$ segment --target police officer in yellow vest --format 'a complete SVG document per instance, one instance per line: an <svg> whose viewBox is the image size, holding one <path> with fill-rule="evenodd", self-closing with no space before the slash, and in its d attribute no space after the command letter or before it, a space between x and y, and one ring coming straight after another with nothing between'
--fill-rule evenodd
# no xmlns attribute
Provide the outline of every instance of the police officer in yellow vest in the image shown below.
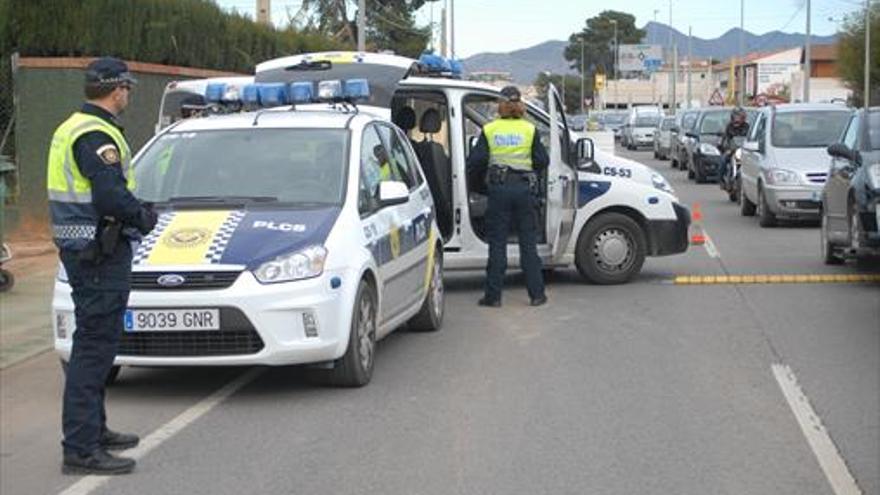
<svg viewBox="0 0 880 495"><path fill-rule="evenodd" d="M525 274L528 292L532 306L544 305L547 301L541 269L541 261L537 253L536 198L539 192L539 174L549 165L549 157L536 132L535 126L524 119L525 107L518 89L512 85L502 89L501 93L507 99L500 102L498 111L500 118L485 124L477 143L467 159L468 177L485 178L488 190L488 206L486 214L486 221L489 250L484 296L479 302L480 306L500 307L504 275L507 265L507 240L512 223L517 228L520 254L520 264Z"/></svg>
<svg viewBox="0 0 880 495"><path fill-rule="evenodd" d="M132 87L136 82L123 61L112 58L101 58L91 63L86 70L85 94L87 102L58 127L52 139L48 163L47 183L53 234L70 285L75 306L76 329L67 369L63 400L62 424L64 437L62 471L67 474L116 474L132 472L135 460L110 455L107 451L135 447L140 439L135 435L115 432L107 428L104 404L104 387L116 355L129 294L132 256L132 242L151 231L156 222L156 215L132 195L135 180L131 164L132 154L116 117L127 107Z"/></svg>

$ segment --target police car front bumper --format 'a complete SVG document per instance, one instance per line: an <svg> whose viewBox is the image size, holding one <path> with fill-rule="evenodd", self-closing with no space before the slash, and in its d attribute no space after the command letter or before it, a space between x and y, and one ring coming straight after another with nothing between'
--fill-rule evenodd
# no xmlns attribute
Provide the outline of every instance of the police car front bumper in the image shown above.
<svg viewBox="0 0 880 495"><path fill-rule="evenodd" d="M220 329L171 332L156 330L123 333L115 364L141 366L292 365L332 361L343 355L348 343L351 312L357 280L356 274L326 273L313 279L269 285L260 284L249 271L244 271L230 288L219 290L132 291L129 301L129 309L219 309ZM63 360L69 359L75 325L69 285L57 281L53 303L55 347ZM335 276L343 282L338 288L332 288L330 281Z"/></svg>
<svg viewBox="0 0 880 495"><path fill-rule="evenodd" d="M649 252L651 256L662 256L676 254L685 252L689 246L688 232L691 221L690 211L685 207L677 203L673 203L673 207L676 215L676 220L649 220L647 223L647 229L649 237Z"/></svg>

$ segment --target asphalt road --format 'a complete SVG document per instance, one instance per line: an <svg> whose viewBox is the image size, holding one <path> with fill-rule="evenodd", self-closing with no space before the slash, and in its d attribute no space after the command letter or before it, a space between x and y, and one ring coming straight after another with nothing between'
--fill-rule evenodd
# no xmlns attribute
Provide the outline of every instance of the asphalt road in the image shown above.
<svg viewBox="0 0 880 495"><path fill-rule="evenodd" d="M713 258L702 246L676 257L649 259L639 280L622 287L597 287L582 284L574 271L559 271L550 279L548 306L530 309L521 276L511 275L503 310L477 308L481 274L449 276L445 328L434 334L395 333L380 344L373 382L363 389L330 389L312 385L298 369L126 369L109 393L110 425L156 439L133 475L109 479L65 477L59 474L60 372L51 352L0 371L0 492L4 495L66 492L112 494L239 493L526 494L640 493L713 494L835 494L822 466L829 452L811 447L771 367L789 366L822 425L863 493L880 495L880 286L867 284L671 285L676 275L857 273L854 266L826 267L820 261L816 226L800 224L765 231L752 219L743 218L714 185L696 185L646 152L629 153L669 176L683 203L700 203L706 229L719 254ZM211 395L242 375L239 388Z"/></svg>

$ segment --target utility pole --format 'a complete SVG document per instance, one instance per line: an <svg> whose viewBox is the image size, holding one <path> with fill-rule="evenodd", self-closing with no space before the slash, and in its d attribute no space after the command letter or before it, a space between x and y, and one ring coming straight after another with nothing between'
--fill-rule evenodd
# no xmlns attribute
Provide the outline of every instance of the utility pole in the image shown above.
<svg viewBox="0 0 880 495"><path fill-rule="evenodd" d="M448 56L447 47L448 47L447 40L448 36L447 15L447 10L445 3L441 11L441 23L440 46L440 54L443 58Z"/></svg>
<svg viewBox="0 0 880 495"><path fill-rule="evenodd" d="M806 0L806 46L805 53L803 98L804 103L809 103L810 99L811 58L811 0Z"/></svg>
<svg viewBox="0 0 880 495"><path fill-rule="evenodd" d="M365 52L366 50L365 42L366 34L366 12L365 14L366 6L366 0L359 0L358 5L358 52Z"/></svg>
<svg viewBox="0 0 880 495"><path fill-rule="evenodd" d="M865 110L867 111L870 105L870 19L871 15L870 6L870 0L865 0L865 27L866 31L865 36L865 55L864 78L864 90L863 105Z"/></svg>
<svg viewBox="0 0 880 495"><path fill-rule="evenodd" d="M744 15L744 0L741 0L741 20L739 38L739 59L740 69L739 67L740 91L738 101L740 106L744 106L745 96L745 46Z"/></svg>
<svg viewBox="0 0 880 495"><path fill-rule="evenodd" d="M257 0L256 5L256 18L257 22L263 24L267 25L271 25L271 0Z"/></svg>
<svg viewBox="0 0 880 495"><path fill-rule="evenodd" d="M686 89L686 100L687 98L686 106L687 110L691 108L692 96L692 67L692 27L689 25L688 38L687 74L686 79L687 86Z"/></svg>
<svg viewBox="0 0 880 495"><path fill-rule="evenodd" d="M614 72L615 92L614 96L615 102L615 109L618 108L619 102L619 95L618 90L619 86L618 73L619 58L618 35L618 21L612 18L610 22L614 25Z"/></svg>
<svg viewBox="0 0 880 495"><path fill-rule="evenodd" d="M673 36L673 4L672 0L669 0L669 29L668 52L671 60L672 70L670 73L670 79L669 83L670 95L668 100L669 104L669 110L674 113L676 82L677 75Z"/></svg>
<svg viewBox="0 0 880 495"><path fill-rule="evenodd" d="M449 35L449 57L455 59L455 21L454 6L455 0L449 0L449 20L450 24Z"/></svg>
<svg viewBox="0 0 880 495"><path fill-rule="evenodd" d="M670 113L674 115L677 105L677 89L678 67L678 55L677 44L673 44L673 61L672 84L671 91L672 89L672 95L670 101Z"/></svg>

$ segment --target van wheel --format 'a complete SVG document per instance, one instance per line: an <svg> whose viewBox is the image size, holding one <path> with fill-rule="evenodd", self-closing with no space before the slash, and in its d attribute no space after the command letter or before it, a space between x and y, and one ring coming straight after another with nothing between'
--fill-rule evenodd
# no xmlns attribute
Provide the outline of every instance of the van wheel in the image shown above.
<svg viewBox="0 0 880 495"><path fill-rule="evenodd" d="M827 233L828 233L828 221L827 216L823 213L821 216L820 237L823 261L827 265L839 265L844 263L844 259L839 255L836 247L829 241Z"/></svg>
<svg viewBox="0 0 880 495"><path fill-rule="evenodd" d="M626 283L639 273L644 262L647 250L645 234L637 222L624 214L616 213L604 213L591 220L582 231L577 242L575 263L579 272L589 282L601 285L609 285Z"/></svg>
<svg viewBox="0 0 880 495"><path fill-rule="evenodd" d="M344 355L334 363L334 368L330 371L329 384L340 387L360 387L366 385L371 379L374 363L376 340L377 314L377 301L374 290L368 282L362 280L358 288L353 309L348 347Z"/></svg>
<svg viewBox="0 0 880 495"><path fill-rule="evenodd" d="M105 386L111 386L116 382L121 370L121 365L115 365L111 367L111 368L105 381ZM60 364L63 373L66 378L69 366L68 362L61 359Z"/></svg>
<svg viewBox="0 0 880 495"><path fill-rule="evenodd" d="M409 322L409 329L417 331L435 331L441 329L445 311L445 291L443 283L443 270L442 249L438 246L435 251L435 255L426 296L420 311Z"/></svg>
<svg viewBox="0 0 880 495"><path fill-rule="evenodd" d="M756 211L756 205L751 201L748 198L741 186L739 194L740 213L742 216L749 217L754 216Z"/></svg>
<svg viewBox="0 0 880 495"><path fill-rule="evenodd" d="M764 228L773 227L776 225L776 217L769 209L766 202L766 198L762 188L759 183L758 192L757 214L759 218L759 225Z"/></svg>

